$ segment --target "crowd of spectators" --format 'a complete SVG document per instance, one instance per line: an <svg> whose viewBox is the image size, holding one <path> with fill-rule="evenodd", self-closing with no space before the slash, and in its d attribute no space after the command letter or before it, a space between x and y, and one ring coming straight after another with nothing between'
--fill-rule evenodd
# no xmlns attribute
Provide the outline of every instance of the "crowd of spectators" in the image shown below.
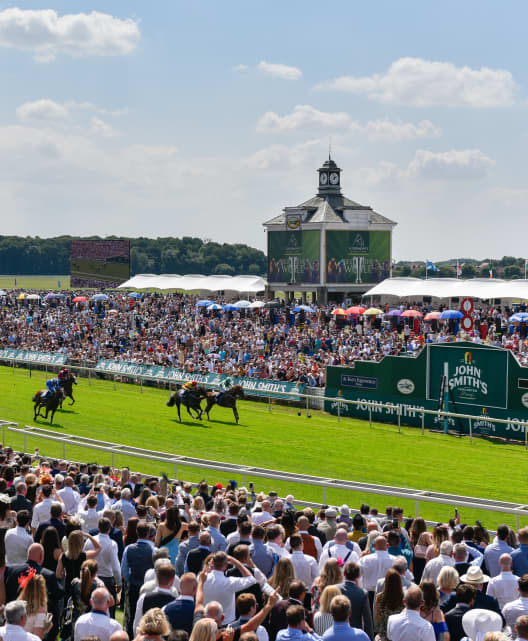
<svg viewBox="0 0 528 641"><path fill-rule="evenodd" d="M522 365L528 365L528 343L525 324L508 325L511 310L498 307L474 310L474 330L464 333L454 321L445 322L380 317L332 315L333 306L315 307L314 313L293 313L293 307L283 302L259 309L221 312L213 312L197 306L197 297L177 294L146 294L140 298L130 298L125 294L111 294L108 301L96 303L90 300L74 304L72 292L65 300L51 300L40 304L19 299L16 291L2 298L0 317L0 347L64 353L73 361L95 362L98 358L182 368L189 373L214 373L304 383L310 386L324 386L326 365L351 365L358 360L379 360L387 355L417 356L426 343L465 340L510 348ZM427 313L431 306L409 306Z"/></svg>
<svg viewBox="0 0 528 641"><path fill-rule="evenodd" d="M276 492L255 492L252 483L245 489L233 481L223 484L172 482L166 477L148 477L122 469L41 458L3 448L0 455L0 601L3 621L0 631L2 641L71 641L162 641L321 641L435 641L502 641L509 638L528 639L528 527L515 532L504 524L492 536L478 521L472 526L461 523L459 515L430 529L422 518L405 518L402 508L388 506L383 513L364 504L356 511L346 505L296 509L293 495L280 499Z"/></svg>

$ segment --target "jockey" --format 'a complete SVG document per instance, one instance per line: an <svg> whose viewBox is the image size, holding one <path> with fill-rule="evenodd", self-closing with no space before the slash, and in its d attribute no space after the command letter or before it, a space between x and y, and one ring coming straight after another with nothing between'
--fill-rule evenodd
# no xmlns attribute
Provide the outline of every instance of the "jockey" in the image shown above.
<svg viewBox="0 0 528 641"><path fill-rule="evenodd" d="M197 381L187 381L182 387L180 391L180 396L182 399L185 398L189 391L190 391L196 388L198 384Z"/></svg>
<svg viewBox="0 0 528 641"><path fill-rule="evenodd" d="M46 386L48 390L48 394L52 394L55 392L60 390L60 382L58 378L53 378L55 379L50 379L46 382Z"/></svg>
<svg viewBox="0 0 528 641"><path fill-rule="evenodd" d="M59 383L62 387L63 386L67 379L69 375L69 371L67 368L63 368L63 369L59 371L58 376Z"/></svg>

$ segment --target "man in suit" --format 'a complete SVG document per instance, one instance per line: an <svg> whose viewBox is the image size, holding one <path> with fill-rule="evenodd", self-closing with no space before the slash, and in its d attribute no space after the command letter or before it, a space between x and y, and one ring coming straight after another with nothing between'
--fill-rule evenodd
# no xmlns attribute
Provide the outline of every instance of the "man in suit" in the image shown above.
<svg viewBox="0 0 528 641"><path fill-rule="evenodd" d="M251 564L250 549L247 545L241 544L235 548L233 555L254 577L255 574L255 563ZM261 586L257 582L235 593L235 600L242 594L249 593L255 597L258 612L264 606ZM236 566L232 566L225 574L229 577L243 577L242 572ZM237 609L237 615L239 614Z"/></svg>
<svg viewBox="0 0 528 641"><path fill-rule="evenodd" d="M134 631L137 635L137 628L142 617L147 611L153 608L162 608L175 600L176 596L172 590L176 573L175 566L169 563L161 563L156 569L156 573L157 587L152 591L141 594L137 602L136 611L133 626Z"/></svg>
<svg viewBox="0 0 528 641"><path fill-rule="evenodd" d="M349 622L351 627L361 629L368 635L370 639L374 639L373 622L367 591L361 588L357 585L360 575L360 569L359 565L353 562L347 562L344 567L344 583L338 586L342 594L348 598L351 605L351 609Z"/></svg>
<svg viewBox="0 0 528 641"><path fill-rule="evenodd" d="M231 533L236 531L237 529L239 506L237 503L230 503L228 510L228 517L220 523L220 531L223 536L227 537Z"/></svg>
<svg viewBox="0 0 528 641"><path fill-rule="evenodd" d="M6 603L17 599L19 588L18 580L22 575L26 575L31 568L44 577L46 584L48 599L48 612L52 614L53 618L53 627L47 636L48 641L53 641L56 637L59 627L59 602L63 594L63 590L57 580L55 573L47 569L42 567L44 556L44 549L40 544L34 543L28 549L27 563L21 565L17 565L6 567L4 580L6 593Z"/></svg>
<svg viewBox="0 0 528 641"><path fill-rule="evenodd" d="M195 604L195 598L197 587L197 581L195 575L189 572L182 575L180 581L180 596L174 601L165 606L163 610L168 619L171 626L172 630L185 630L190 636L192 629Z"/></svg>
<svg viewBox="0 0 528 641"><path fill-rule="evenodd" d="M468 550L467 546L463 543L458 543L453 546L453 556L455 563L454 567L457 571L460 576L466 574L471 564L468 561Z"/></svg>
<svg viewBox="0 0 528 641"><path fill-rule="evenodd" d="M35 542L39 543L46 528L51 527L55 528L59 536L59 540L61 541L65 534L66 528L63 519L63 509L61 503L53 503L50 509L50 519L39 524L34 537Z"/></svg>
<svg viewBox="0 0 528 641"><path fill-rule="evenodd" d="M200 525L194 521L190 521L188 528L188 537L185 541L181 542L178 548L178 554L176 560L176 568L179 576L183 575L185 570L185 563L189 552L199 547L199 541Z"/></svg>
<svg viewBox="0 0 528 641"><path fill-rule="evenodd" d="M103 513L103 518L107 518L111 524L111 528L109 534L110 539L116 542L118 551L118 558L121 563L124 549L123 533L121 529L115 527L115 511L111 509L106 509Z"/></svg>
<svg viewBox="0 0 528 641"><path fill-rule="evenodd" d="M26 498L27 490L27 485L23 482L19 482L16 486L16 495L11 500L11 509L17 512L24 510L29 511L31 517L33 508L31 501Z"/></svg>
<svg viewBox="0 0 528 641"><path fill-rule="evenodd" d="M456 590L456 605L445 614L445 618L448 628L450 636L450 641L460 641L465 635L462 624L462 617L474 606L476 589L471 585L461 583Z"/></svg>
<svg viewBox="0 0 528 641"><path fill-rule="evenodd" d="M290 585L289 594L289 598L280 600L272 609L270 613L268 629L269 637L270 641L275 641L277 635L279 631L287 628L288 624L286 612L290 606L303 606L306 595L306 586L300 581L293 581ZM313 618L310 611L305 609L305 619L309 626L313 626Z"/></svg>
<svg viewBox="0 0 528 641"><path fill-rule="evenodd" d="M199 541L199 546L188 553L185 565L185 572L192 572L197 576L201 571L205 560L211 553L211 534L207 531L200 532Z"/></svg>

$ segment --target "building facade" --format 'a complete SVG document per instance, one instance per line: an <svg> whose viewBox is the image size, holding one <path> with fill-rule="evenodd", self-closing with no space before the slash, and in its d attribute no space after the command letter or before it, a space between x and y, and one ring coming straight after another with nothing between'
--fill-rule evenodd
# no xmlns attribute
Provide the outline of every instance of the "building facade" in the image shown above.
<svg viewBox="0 0 528 641"><path fill-rule="evenodd" d="M295 292L300 292L305 300L307 292L312 292L312 298L324 303L329 300L340 300L347 296L360 295L385 278L390 277L392 261L392 232L397 223L376 212L370 207L361 205L345 197L341 191L341 170L330 157L318 170L318 190L316 196L295 207L285 207L282 213L263 224L267 232L268 278L268 296L273 297L275 291L285 291L291 299Z"/></svg>

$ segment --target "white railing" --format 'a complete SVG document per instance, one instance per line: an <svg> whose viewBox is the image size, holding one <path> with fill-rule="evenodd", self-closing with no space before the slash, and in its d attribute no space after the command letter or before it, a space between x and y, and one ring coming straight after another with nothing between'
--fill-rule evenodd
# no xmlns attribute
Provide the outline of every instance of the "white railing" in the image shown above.
<svg viewBox="0 0 528 641"><path fill-rule="evenodd" d="M373 417L373 412L385 409L396 414L398 431L401 432L402 416L407 404L383 403L375 401L343 399L342 397L328 397L321 393L316 395L293 392L283 392L275 391L268 393L262 390L246 390L249 400L252 396L268 399L268 410L272 412L272 401L278 397L296 402L300 409L304 406L307 416L314 407L311 403L319 404L328 401L336 404L337 420L340 422L342 405L349 405L359 407L369 411L369 426L372 427ZM114 390L117 389L117 382L122 379L139 381L140 391L143 392L143 381L157 382L168 384L169 390L173 384L185 382L186 379L174 379L136 374L132 375L126 374L103 372L95 369L82 366L68 365L68 369L88 372L88 380L90 386L92 375L103 375L113 380ZM408 411L421 416L421 435L425 434L425 415L436 416L439 421L450 418L468 420L470 444L473 440L473 421L482 421L482 416L466 414L441 410L430 410L412 405ZM528 451L528 420L523 421L519 419L502 419L489 417L488 422L507 425L516 425L524 434L524 445ZM206 387L216 387L210 383L204 382L199 384ZM8 359L13 361L13 369L15 366L15 359ZM48 372L48 365L42 364ZM54 368L58 370L58 366L49 366Z"/></svg>
<svg viewBox="0 0 528 641"><path fill-rule="evenodd" d="M7 436L9 432L23 437L23 452L28 452L28 438L62 443L62 458L67 459L67 445L81 447L110 454L113 468L115 468L115 456L126 456L148 461L165 463L173 466L174 480L180 478L178 472L180 467L189 467L242 476L245 487L249 478L260 478L322 488L322 502L327 503L327 489L334 489L365 494L372 494L415 501L415 515L420 516L420 506L422 502L515 515L517 530L520 525L520 517L528 517L528 505L431 491L329 478L244 465L233 464L150 450L68 434L58 434L54 431L32 426L25 426L21 428L19 424L7 421L0 421L4 446L8 443ZM317 505L312 502L296 501L300 505Z"/></svg>

